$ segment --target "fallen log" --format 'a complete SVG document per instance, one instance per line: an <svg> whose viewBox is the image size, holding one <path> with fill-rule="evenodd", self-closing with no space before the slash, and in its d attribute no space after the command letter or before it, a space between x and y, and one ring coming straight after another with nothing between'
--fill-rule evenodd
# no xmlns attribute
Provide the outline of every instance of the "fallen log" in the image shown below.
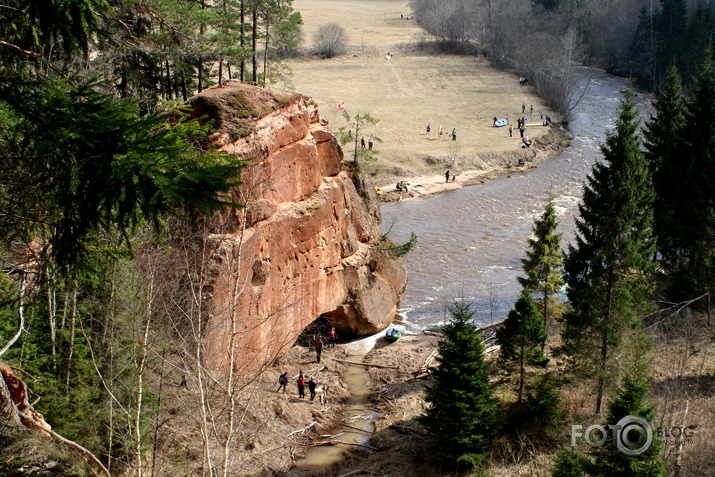
<svg viewBox="0 0 715 477"><path fill-rule="evenodd" d="M291 436L297 433L303 433L307 432L308 429L317 424L317 421L313 421L312 423L308 425L304 428L293 431L284 437L286 437L286 438Z"/></svg>
<svg viewBox="0 0 715 477"><path fill-rule="evenodd" d="M395 366L382 365L378 364L373 364L361 362L352 361L348 360L336 359L336 361L345 363L353 365L356 365L368 367L372 367L390 369L399 369L399 367Z"/></svg>
<svg viewBox="0 0 715 477"><path fill-rule="evenodd" d="M354 430L367 433L372 433L372 431L370 431L356 427L357 426L352 426L344 422L340 422L340 425L343 426L347 427Z"/></svg>
<svg viewBox="0 0 715 477"><path fill-rule="evenodd" d="M491 324L481 327L476 330L478 332L487 330L491 328L503 325L506 320L501 320Z"/></svg>

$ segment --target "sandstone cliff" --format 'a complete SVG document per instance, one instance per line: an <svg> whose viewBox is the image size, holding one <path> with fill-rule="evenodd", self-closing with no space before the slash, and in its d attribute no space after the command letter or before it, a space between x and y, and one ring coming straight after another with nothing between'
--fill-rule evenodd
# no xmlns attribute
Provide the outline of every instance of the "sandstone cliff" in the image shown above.
<svg viewBox="0 0 715 477"><path fill-rule="evenodd" d="M391 322L407 280L404 262L378 249L380 213L374 189L364 184L344 162L341 148L311 98L232 82L222 87L210 89L189 101L194 116L208 116L218 130L210 139L221 151L246 159L250 165L242 172L242 185L234 191L235 200L246 208L225 213L210 237L212 253L210 270L211 284L205 294L211 304L207 338L212 347L214 359L225 360L228 340L233 334L243 365L250 368L281 355L295 340L304 328L323 314L342 334L367 335L383 330Z"/></svg>

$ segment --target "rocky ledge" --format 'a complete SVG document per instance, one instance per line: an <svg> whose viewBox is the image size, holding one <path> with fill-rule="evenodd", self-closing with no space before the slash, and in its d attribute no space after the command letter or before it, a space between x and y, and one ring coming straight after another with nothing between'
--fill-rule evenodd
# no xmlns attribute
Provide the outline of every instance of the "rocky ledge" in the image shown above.
<svg viewBox="0 0 715 477"><path fill-rule="evenodd" d="M209 139L221 151L245 159L248 164L242 174L242 184L233 191L234 200L246 207L224 212L208 237L212 253L207 273L209 283L202 292L209 303L207 337L214 363L227 362L226 344L232 335L238 338L234 350L240 350L241 369L255 369L283 354L306 327L323 315L343 334L366 335L382 330L391 322L407 281L406 269L402 260L382 250L379 206L374 189L344 162L342 150L325 121L321 119L314 101L300 95L230 82L223 86L207 90L189 101L192 116L212 120L216 132Z"/></svg>

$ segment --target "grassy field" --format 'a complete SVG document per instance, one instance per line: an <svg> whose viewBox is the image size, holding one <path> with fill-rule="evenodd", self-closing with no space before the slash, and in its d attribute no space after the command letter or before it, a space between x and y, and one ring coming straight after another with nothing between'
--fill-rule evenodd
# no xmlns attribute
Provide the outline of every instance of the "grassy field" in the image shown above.
<svg viewBox="0 0 715 477"><path fill-rule="evenodd" d="M517 75L503 72L491 67L484 58L431 53L419 46L425 35L415 20L402 19L401 15L410 15L409 2L402 0L296 0L293 7L301 13L304 23L304 48L312 48L315 31L323 24L338 23L346 30L349 52L345 55L330 59L308 58L288 61L292 74L290 79L272 86L292 90L313 98L319 105L321 116L328 120L334 130L346 124L336 106L343 100L350 114L368 112L380 122L365 132L380 138L383 143L376 143L380 159L372 165L373 171L407 177L441 170L446 165L458 170L486 167L479 162L480 156L519 150L520 138L516 127L510 139L508 127L496 128L492 126L492 117L504 118L508 113L511 124L515 125L525 103L527 122L530 122L530 105L534 108L533 119L538 122L542 110L558 120L527 87L520 87ZM527 134L534 139L545 133L547 128L527 128ZM447 135L454 128L457 132L457 140L453 141ZM384 59L388 51L394 54L392 61ZM446 133L440 139L438 132L440 124ZM431 134L426 134L426 124L431 124ZM345 148L347 156L352 148L349 144Z"/></svg>

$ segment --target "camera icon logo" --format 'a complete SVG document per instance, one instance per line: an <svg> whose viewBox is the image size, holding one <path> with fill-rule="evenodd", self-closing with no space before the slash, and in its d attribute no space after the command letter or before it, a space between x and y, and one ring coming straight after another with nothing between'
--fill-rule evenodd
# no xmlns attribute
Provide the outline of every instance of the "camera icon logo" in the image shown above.
<svg viewBox="0 0 715 477"><path fill-rule="evenodd" d="M614 426L608 426L613 429L615 444L619 451L626 455L633 456L639 455L647 451L651 446L653 442L653 429L650 423L641 417L630 415L623 418Z"/></svg>

